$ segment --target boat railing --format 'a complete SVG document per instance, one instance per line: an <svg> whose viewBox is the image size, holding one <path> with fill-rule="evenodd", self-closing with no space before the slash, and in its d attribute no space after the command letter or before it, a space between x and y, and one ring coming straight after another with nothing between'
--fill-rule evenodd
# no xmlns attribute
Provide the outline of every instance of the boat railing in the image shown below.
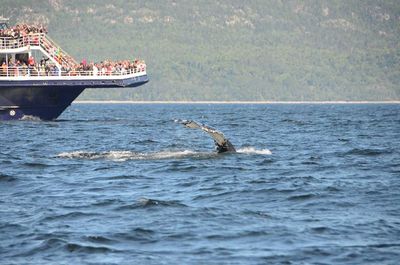
<svg viewBox="0 0 400 265"><path fill-rule="evenodd" d="M61 65L65 65L72 66L77 63L73 58L73 57L68 54L63 50L51 39L47 35L43 33L31 33L26 35L17 37L0 37L0 50L5 50L25 48L35 47L39 47L45 50L55 61Z"/></svg>
<svg viewBox="0 0 400 265"><path fill-rule="evenodd" d="M60 71L56 68L51 69L50 71L42 68L30 67L0 67L0 77L52 77L50 76L59 77L68 77L72 78L77 77L100 77L109 78L121 76L126 76L135 74L146 73L146 69L144 65L136 68L111 71L91 70L92 71L68 70L69 71L63 70Z"/></svg>
<svg viewBox="0 0 400 265"><path fill-rule="evenodd" d="M52 40L48 35L45 35L44 38L41 38L42 42L43 42L42 45L46 45L48 48L49 46L51 51L53 49L53 56L54 56L58 57L58 61L62 61L60 63L64 62L69 65L72 65L77 64L77 63L73 57L68 54L68 53L61 49L57 43ZM57 49L54 50L54 47L55 48Z"/></svg>
<svg viewBox="0 0 400 265"><path fill-rule="evenodd" d="M16 49L25 47L30 46L40 46L45 36L45 34L41 33L36 33L34 34L28 34L24 36L14 37L0 37L0 49Z"/></svg>

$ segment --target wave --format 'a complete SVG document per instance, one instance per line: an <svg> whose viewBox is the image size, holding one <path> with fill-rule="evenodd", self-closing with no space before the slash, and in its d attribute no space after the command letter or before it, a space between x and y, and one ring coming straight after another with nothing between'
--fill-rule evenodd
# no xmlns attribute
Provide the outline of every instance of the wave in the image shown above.
<svg viewBox="0 0 400 265"><path fill-rule="evenodd" d="M18 179L15 177L10 175L2 174L0 172L0 183L1 181L8 182L16 181Z"/></svg>
<svg viewBox="0 0 400 265"><path fill-rule="evenodd" d="M388 149L365 149L355 148L345 153L345 155L349 155L368 156L378 156L384 154L391 154L392 152L392 150Z"/></svg>
<svg viewBox="0 0 400 265"><path fill-rule="evenodd" d="M302 201L311 199L317 196L315 194L307 193L309 194L304 194L294 195L289 197L288 200L293 201Z"/></svg>
<svg viewBox="0 0 400 265"><path fill-rule="evenodd" d="M118 232L112 235L115 240L122 241L126 241L124 240L146 243L153 243L157 241L156 237L157 239L156 231L150 229L138 227L125 232Z"/></svg>
<svg viewBox="0 0 400 265"><path fill-rule="evenodd" d="M162 201L164 200L158 200L147 198L141 198L138 200L138 204L142 207L157 206L161 206L180 207L186 207L188 206L176 200L172 200L166 201L168 200Z"/></svg>
<svg viewBox="0 0 400 265"><path fill-rule="evenodd" d="M30 115L23 115L20 119L20 120L25 121L40 121L42 120L38 117Z"/></svg>
<svg viewBox="0 0 400 265"><path fill-rule="evenodd" d="M172 200L168 201L158 200L147 198L140 198L139 200L133 203L120 206L115 209L117 211L125 210L129 210L141 208L160 207L177 207L179 208L184 207L188 207L188 206L178 201Z"/></svg>
<svg viewBox="0 0 400 265"><path fill-rule="evenodd" d="M23 164L26 165L24 166L35 168L45 168L50 166L48 165L43 163L35 162L28 162Z"/></svg>
<svg viewBox="0 0 400 265"><path fill-rule="evenodd" d="M56 215L46 216L41 220L47 222L51 221L64 220L73 220L82 219L90 217L101 216L101 214L97 213L92 213L75 211L73 212L65 213Z"/></svg>
<svg viewBox="0 0 400 265"><path fill-rule="evenodd" d="M237 153L248 154L266 155L270 155L273 153L268 149L259 149L261 150L256 149L253 147L245 147L237 150Z"/></svg>
<svg viewBox="0 0 400 265"><path fill-rule="evenodd" d="M297 125L306 125L307 123L307 122L299 120L289 119L282 119L282 122L291 123Z"/></svg>
<svg viewBox="0 0 400 265"><path fill-rule="evenodd" d="M116 249L114 249L108 246L97 246L87 245L76 243L67 243L65 246L65 247L68 251L69 252L75 252L92 254L97 253L103 253L114 252L118 252L118 250Z"/></svg>
<svg viewBox="0 0 400 265"><path fill-rule="evenodd" d="M133 142L133 144L148 144L157 143L157 141L155 140L149 139L145 139L147 140L138 140Z"/></svg>

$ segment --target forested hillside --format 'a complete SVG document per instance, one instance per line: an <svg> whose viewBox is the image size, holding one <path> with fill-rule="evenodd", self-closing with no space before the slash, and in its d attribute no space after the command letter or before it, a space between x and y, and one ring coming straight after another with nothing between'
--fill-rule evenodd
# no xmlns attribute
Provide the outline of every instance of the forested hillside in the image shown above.
<svg viewBox="0 0 400 265"><path fill-rule="evenodd" d="M400 1L396 0L198 0L114 0L1 0L0 15L11 18L11 23L24 22L42 23L48 26L50 36L78 60L99 61L106 58L115 59L140 57L146 60L151 82L137 89L90 90L84 93L79 99L165 100L400 100Z"/></svg>

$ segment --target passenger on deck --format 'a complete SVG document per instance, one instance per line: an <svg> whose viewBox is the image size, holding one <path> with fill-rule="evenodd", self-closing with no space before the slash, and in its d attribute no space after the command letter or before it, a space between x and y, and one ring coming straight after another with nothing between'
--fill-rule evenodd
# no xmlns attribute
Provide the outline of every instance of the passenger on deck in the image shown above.
<svg viewBox="0 0 400 265"><path fill-rule="evenodd" d="M7 66L6 62L3 62L2 67L1 66L2 71L1 75L4 76L6 76L8 71L6 70L8 70L8 66Z"/></svg>
<svg viewBox="0 0 400 265"><path fill-rule="evenodd" d="M42 65L46 65L48 60L50 59L48 58L42 57L41 61L40 59L40 64Z"/></svg>
<svg viewBox="0 0 400 265"><path fill-rule="evenodd" d="M35 61L33 56L30 56L28 59L28 65L30 66L34 66L35 65Z"/></svg>
<svg viewBox="0 0 400 265"><path fill-rule="evenodd" d="M99 70L96 64L92 63L92 71L94 76L97 76L99 74Z"/></svg>
<svg viewBox="0 0 400 265"><path fill-rule="evenodd" d="M0 37L6 37L17 38L25 36L29 34L37 34L39 33L43 34L47 34L47 29L42 25L37 26L37 25L18 24L14 27L0 30Z"/></svg>

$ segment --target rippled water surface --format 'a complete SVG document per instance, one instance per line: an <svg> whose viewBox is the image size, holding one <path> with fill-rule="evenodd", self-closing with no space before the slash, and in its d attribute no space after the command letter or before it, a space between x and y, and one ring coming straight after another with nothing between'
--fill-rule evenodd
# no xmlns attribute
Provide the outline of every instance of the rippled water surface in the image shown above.
<svg viewBox="0 0 400 265"><path fill-rule="evenodd" d="M400 105L172 105L151 105L74 104L55 122L22 121L0 123L0 264L292 264L400 264ZM234 154L214 154L212 140L203 132L182 127L173 119L194 119L223 131L240 152Z"/></svg>

